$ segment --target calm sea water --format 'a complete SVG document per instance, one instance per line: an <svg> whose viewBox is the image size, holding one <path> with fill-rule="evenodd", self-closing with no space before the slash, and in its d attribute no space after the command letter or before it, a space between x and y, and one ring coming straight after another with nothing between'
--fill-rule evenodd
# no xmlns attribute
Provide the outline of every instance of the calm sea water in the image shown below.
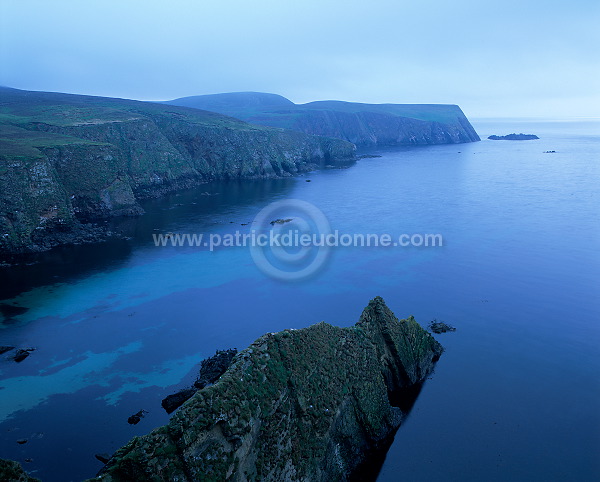
<svg viewBox="0 0 600 482"><path fill-rule="evenodd" d="M600 268L600 123L590 122L489 121L474 122L481 136L519 132L539 134L540 141L484 141L471 144L376 151L383 157L363 159L350 168L315 172L307 176L282 180L215 183L145 204L146 216L117 222L132 240L56 250L41 257L37 265L2 271L1 295L5 316L0 331L0 343L38 348L20 365L6 359L0 361L0 457L16 459L43 481L79 480L93 475L102 467L93 454L113 451L130 439L168 421L160 399L194 380L198 362L219 348L243 348L265 332L306 326L322 320L345 327L354 323L369 300L380 294L399 318L413 314L423 326L434 318L456 325L458 331L436 336L447 349L386 456L378 480L588 480L600 478L600 301L599 290ZM154 247L151 233L180 232L228 233L242 228L267 204L290 197L314 203L328 218L332 228L351 233L442 233L445 246L436 248L336 248L324 269L306 281L289 283L271 279L256 268L246 247L212 251L196 248ZM136 426L127 425L127 417L143 408L150 413Z"/></svg>

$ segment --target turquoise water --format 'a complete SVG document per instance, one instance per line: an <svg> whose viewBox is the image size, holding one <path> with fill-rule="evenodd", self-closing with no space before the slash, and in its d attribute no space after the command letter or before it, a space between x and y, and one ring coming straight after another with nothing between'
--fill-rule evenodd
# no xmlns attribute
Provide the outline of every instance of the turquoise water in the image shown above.
<svg viewBox="0 0 600 482"><path fill-rule="evenodd" d="M81 480L102 468L92 455L115 450L134 435L142 434L169 420L160 406L161 398L193 380L198 361L222 348L243 348L264 332L301 327L323 320L340 325L354 324L369 299L381 294L399 318L413 314L423 326L436 317L457 326L457 331L436 337L447 349L390 449L377 480L425 480L590 479L600 477L600 432L599 285L600 265L599 124L594 122L484 121L474 124L481 136L514 132L537 133L540 141L485 141L470 144L376 151L383 157L363 159L349 168L320 171L302 177L278 180L217 183L147 203L145 217L116 223L132 239L58 250L41 257L38 265L3 271L2 302L28 309L2 322L0 343L38 348L24 363L0 361L0 456L17 459L44 481ZM231 233L246 226L262 208L272 202L292 198L311 202L325 214L333 229L351 233L442 233L444 247L335 248L326 265L311 278L293 284L266 277L255 265L246 247L209 250L191 247L154 247L152 233ZM127 425L127 417L143 408L151 412L136 426ZM15 444L21 437L30 439L26 445Z"/></svg>

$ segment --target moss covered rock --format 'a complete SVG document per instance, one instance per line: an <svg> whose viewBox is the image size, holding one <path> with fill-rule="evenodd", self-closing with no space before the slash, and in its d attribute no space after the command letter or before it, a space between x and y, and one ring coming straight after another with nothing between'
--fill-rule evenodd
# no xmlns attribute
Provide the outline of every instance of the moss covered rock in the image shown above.
<svg viewBox="0 0 600 482"><path fill-rule="evenodd" d="M356 325L348 328L335 327L324 322L299 330L290 330L264 335L236 356L231 366L216 384L199 391L181 407L168 424L132 441L115 453L101 474L103 481L149 480L256 481L311 480L320 481L347 480L373 449L386 442L399 426L410 408L420 385L433 368L442 351L441 345L412 318L398 320L378 296L368 304Z"/></svg>
<svg viewBox="0 0 600 482"><path fill-rule="evenodd" d="M11 482L39 482L39 479L31 477L24 471L22 467L18 462L4 459L0 459L0 481Z"/></svg>

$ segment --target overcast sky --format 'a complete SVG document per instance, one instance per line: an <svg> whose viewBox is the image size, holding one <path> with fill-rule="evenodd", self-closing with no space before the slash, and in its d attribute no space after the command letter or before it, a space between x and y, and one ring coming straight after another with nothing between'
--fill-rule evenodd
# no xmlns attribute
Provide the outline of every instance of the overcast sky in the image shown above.
<svg viewBox="0 0 600 482"><path fill-rule="evenodd" d="M236 91L257 91L279 93L296 102L330 99L379 103L459 103L469 117L522 116L571 117L600 117L600 2L596 0L473 1L467 0L331 0L211 0L117 0L0 0L0 85L24 89L65 92L150 100L163 100L192 95Z"/></svg>

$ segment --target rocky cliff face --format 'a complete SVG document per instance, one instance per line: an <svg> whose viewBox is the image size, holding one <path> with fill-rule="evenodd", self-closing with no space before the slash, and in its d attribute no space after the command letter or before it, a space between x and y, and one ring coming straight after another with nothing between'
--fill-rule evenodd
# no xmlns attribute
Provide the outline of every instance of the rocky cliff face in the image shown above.
<svg viewBox="0 0 600 482"><path fill-rule="evenodd" d="M348 142L251 125L217 114L178 107L115 99L22 91L0 88L0 253L49 249L53 245L95 238L101 230L90 225L94 220L121 215L134 215L142 212L138 200L214 179L286 176L313 169L336 160L353 158L355 147Z"/></svg>
<svg viewBox="0 0 600 482"><path fill-rule="evenodd" d="M301 111L292 122L291 129L315 135L321 135L343 139L360 146L387 146L449 144L471 142L480 140L472 127L462 112L459 108L455 119L451 122L429 121L399 116L381 112L343 112L332 110L309 110Z"/></svg>
<svg viewBox="0 0 600 482"><path fill-rule="evenodd" d="M254 124L291 129L309 134L339 138L353 143L359 146L385 146L447 144L480 141L479 137L460 108L456 105L414 104L366 104L335 101L324 101L298 105L280 96L250 92L187 97L166 102L169 104L192 107L214 111L235 117Z"/></svg>
<svg viewBox="0 0 600 482"><path fill-rule="evenodd" d="M157 480L214 481L317 481L348 480L370 451L385 443L400 425L414 400L414 391L432 370L443 348L411 318L399 321L379 297L370 302L357 324L349 328L338 328L323 322L305 329L284 331L265 335L237 355L231 366L215 385L200 390L179 409L168 424L143 437L138 437L116 452L100 475L103 481Z"/></svg>
<svg viewBox="0 0 600 482"><path fill-rule="evenodd" d="M0 480L8 482L40 482L39 479L31 477L24 471L21 465L17 462L9 460L4 459L0 459Z"/></svg>

